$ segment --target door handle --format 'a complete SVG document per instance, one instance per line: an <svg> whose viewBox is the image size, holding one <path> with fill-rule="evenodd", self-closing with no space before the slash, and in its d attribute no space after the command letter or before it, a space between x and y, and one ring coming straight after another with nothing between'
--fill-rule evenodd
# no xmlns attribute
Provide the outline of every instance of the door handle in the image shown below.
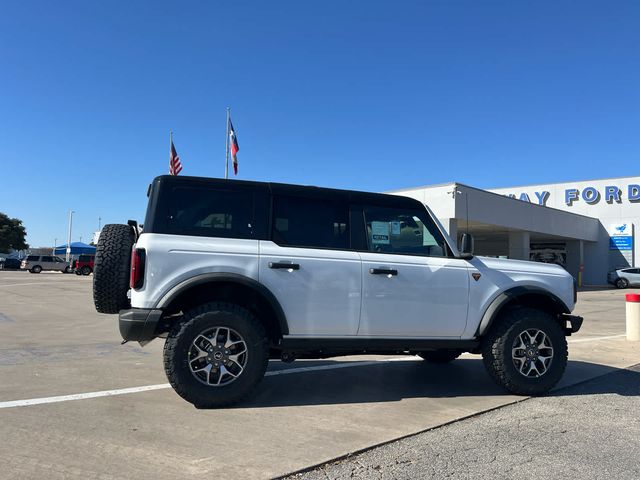
<svg viewBox="0 0 640 480"><path fill-rule="evenodd" d="M379 275L379 274L386 275L397 276L399 272L395 269L375 268L370 268L369 271L370 274Z"/></svg>
<svg viewBox="0 0 640 480"><path fill-rule="evenodd" d="M283 269L298 270L300 269L300 265L296 263L276 262L269 262L268 266L272 269Z"/></svg>

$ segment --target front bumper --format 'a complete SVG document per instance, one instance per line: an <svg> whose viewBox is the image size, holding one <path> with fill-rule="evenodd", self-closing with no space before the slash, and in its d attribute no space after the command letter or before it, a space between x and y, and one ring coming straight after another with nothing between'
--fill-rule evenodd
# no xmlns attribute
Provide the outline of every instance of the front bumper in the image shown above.
<svg viewBox="0 0 640 480"><path fill-rule="evenodd" d="M575 333L579 331L583 322L583 317L578 316L574 315L564 314L560 316L560 320L564 323L563 328L565 335L569 336L573 333Z"/></svg>
<svg viewBox="0 0 640 480"><path fill-rule="evenodd" d="M149 341L156 337L156 330L162 316L163 311L156 309L147 309L134 308L126 310L119 311L119 328L122 338L126 341Z"/></svg>

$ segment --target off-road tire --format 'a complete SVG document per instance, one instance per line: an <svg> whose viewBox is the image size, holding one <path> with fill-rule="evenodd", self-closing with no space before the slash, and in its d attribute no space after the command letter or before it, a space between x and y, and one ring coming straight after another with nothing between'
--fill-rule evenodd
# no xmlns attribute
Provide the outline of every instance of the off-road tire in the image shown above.
<svg viewBox="0 0 640 480"><path fill-rule="evenodd" d="M220 302L214 302L197 307L187 312L180 321L176 323L170 331L164 346L164 363L165 371L170 383L178 395L198 408L212 408L228 406L239 402L251 394L263 378L268 364L269 345L264 327L252 313L238 305ZM208 386L196 379L189 367L188 356L192 341L204 331L218 326L231 328L238 332L245 340L248 352L247 363L238 378L227 385L219 386Z"/></svg>
<svg viewBox="0 0 640 480"><path fill-rule="evenodd" d="M623 278L619 278L616 282L616 287L620 289L624 289L628 287L629 284L627 280Z"/></svg>
<svg viewBox="0 0 640 480"><path fill-rule="evenodd" d="M418 354L421 358L430 363L439 364L444 364L449 363L459 357L462 353L462 351L456 350L438 350L436 351L429 351L423 352Z"/></svg>
<svg viewBox="0 0 640 480"><path fill-rule="evenodd" d="M38 265L36 265L29 270L31 274L32 273L37 274L41 273L42 269L42 267Z"/></svg>
<svg viewBox="0 0 640 480"><path fill-rule="evenodd" d="M565 334L552 314L536 309L523 307L510 309L500 315L489 332L482 340L482 351L483 361L488 372L495 382L513 394L532 396L545 394L556 385L562 376L566 367L568 355L568 349ZM536 378L526 377L519 372L515 366L512 357L512 347L517 336L526 329L538 329L544 332L550 341L554 351L553 357L546 373Z"/></svg>
<svg viewBox="0 0 640 480"><path fill-rule="evenodd" d="M129 289L129 281L132 247L135 241L135 235L131 226L119 224L108 224L103 227L97 246L94 267L93 290L94 305L99 313L113 314L130 307L130 302L126 295Z"/></svg>

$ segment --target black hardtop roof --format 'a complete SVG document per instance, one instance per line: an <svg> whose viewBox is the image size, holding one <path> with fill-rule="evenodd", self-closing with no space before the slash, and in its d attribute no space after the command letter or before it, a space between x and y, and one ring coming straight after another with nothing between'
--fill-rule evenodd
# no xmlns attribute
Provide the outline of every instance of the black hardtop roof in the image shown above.
<svg viewBox="0 0 640 480"><path fill-rule="evenodd" d="M163 175L155 178L153 184L189 186L194 185L209 186L227 188L253 189L271 192L275 194L314 197L324 197L341 198L358 203L372 203L380 205L407 208L423 207L422 203L410 197L390 194L358 191L303 185L253 181L190 176L179 176Z"/></svg>

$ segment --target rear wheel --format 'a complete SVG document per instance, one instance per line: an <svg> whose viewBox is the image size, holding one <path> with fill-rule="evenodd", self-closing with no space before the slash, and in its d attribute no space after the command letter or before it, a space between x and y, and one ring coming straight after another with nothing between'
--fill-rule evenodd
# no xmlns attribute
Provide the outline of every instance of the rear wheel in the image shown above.
<svg viewBox="0 0 640 480"><path fill-rule="evenodd" d="M164 366L169 381L176 392L183 398L199 408L209 408L227 406L238 402L250 394L263 378L268 362L268 343L263 325L248 310L236 305L224 303L211 303L196 308L186 313L182 321L176 324L169 334L164 347Z"/></svg>
<svg viewBox="0 0 640 480"><path fill-rule="evenodd" d="M565 334L552 314L531 308L515 308L503 313L495 326L483 340L482 351L484 364L493 379L510 392L521 395L539 395L545 393L555 386L562 376L567 364L568 350Z"/></svg>
<svg viewBox="0 0 640 480"><path fill-rule="evenodd" d="M616 281L616 287L620 289L622 289L627 288L629 284L627 280L623 278L621 278Z"/></svg>
<svg viewBox="0 0 640 480"><path fill-rule="evenodd" d="M104 226L101 232L96 251L94 268L93 289L94 303L97 311L101 313L114 314L131 306L127 295L129 288L129 279L132 247L135 241L134 231L131 226L118 224L109 224Z"/></svg>
<svg viewBox="0 0 640 480"><path fill-rule="evenodd" d="M454 360L459 357L462 353L462 351L456 350L440 350L436 351L428 351L417 354L426 361L437 364L443 364L448 363Z"/></svg>
<svg viewBox="0 0 640 480"><path fill-rule="evenodd" d="M81 274L85 276L87 276L91 274L91 268L88 266L83 266L81 270Z"/></svg>
<svg viewBox="0 0 640 480"><path fill-rule="evenodd" d="M37 274L41 273L42 269L42 267L38 265L36 265L30 269L30 272L33 273Z"/></svg>

